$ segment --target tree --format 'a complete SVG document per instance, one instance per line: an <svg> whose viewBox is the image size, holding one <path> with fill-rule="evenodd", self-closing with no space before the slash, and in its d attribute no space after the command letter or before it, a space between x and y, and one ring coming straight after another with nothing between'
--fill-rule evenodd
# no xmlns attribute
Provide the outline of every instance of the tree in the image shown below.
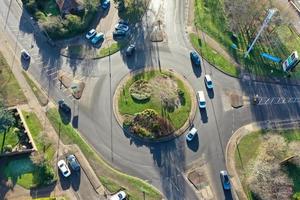
<svg viewBox="0 0 300 200"><path fill-rule="evenodd" d="M1 154L3 153L3 149L7 132L15 123L15 119L12 112L6 108L4 106L2 102L0 102L0 134L4 134L4 136L2 142L1 150Z"/></svg>

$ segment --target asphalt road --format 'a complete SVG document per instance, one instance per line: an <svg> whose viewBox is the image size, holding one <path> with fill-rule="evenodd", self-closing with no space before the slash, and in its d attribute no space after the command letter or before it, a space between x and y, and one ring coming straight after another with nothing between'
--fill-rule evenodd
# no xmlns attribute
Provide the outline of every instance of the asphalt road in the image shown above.
<svg viewBox="0 0 300 200"><path fill-rule="evenodd" d="M234 131L243 125L254 121L275 120L281 120L295 118L299 118L299 104L273 104L258 106L247 105L239 109L232 109L228 102L227 92L237 91L245 96L252 96L256 94L266 97L299 97L300 87L294 86L256 82L247 79L242 80L229 77L220 72L203 60L201 70L192 67L189 57L189 52L192 48L187 39L185 32L185 1L176 0L164 2L165 30L167 37L167 42L157 44L149 42L148 26L140 26L137 30L136 45L138 49L134 57L127 59L123 51L99 60L77 60L61 57L58 53L60 47L53 47L46 42L46 37L40 33L34 23L13 0L8 16L9 0L0 1L1 24L6 22L6 31L16 42L17 51L22 48L28 49L33 58L28 70L40 83L54 100L64 98L67 103L71 105L74 115L78 115L79 122L78 129L91 145L93 145L102 156L115 167L127 173L147 180L163 192L167 199L196 199L194 192L182 176L183 172L191 162L203 156L207 159L210 170L210 174L216 199L232 199L231 194L224 194L219 177L219 171L225 169L224 153L228 140ZM195 91L204 90L206 94L207 104L207 113L202 113L198 110L193 124L199 131L199 140L188 147L183 136L164 143L148 143L132 138L123 131L116 121L114 117L110 118L111 114L111 97L120 80L130 71L143 68L159 67L166 69L173 69L185 76ZM59 68L71 72L75 71L78 76L86 77L86 88L83 96L80 101L73 101L58 87L55 73ZM210 73L215 85L213 96L206 91L203 78L205 73ZM150 14L143 23L151 23L152 19ZM32 49L31 44L35 45Z"/></svg>

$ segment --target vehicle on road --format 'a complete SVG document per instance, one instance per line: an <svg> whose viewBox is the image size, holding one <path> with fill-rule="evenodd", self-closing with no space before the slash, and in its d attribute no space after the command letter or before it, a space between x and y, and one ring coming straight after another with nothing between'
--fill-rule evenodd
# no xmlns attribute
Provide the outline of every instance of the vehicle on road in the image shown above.
<svg viewBox="0 0 300 200"><path fill-rule="evenodd" d="M110 200L125 200L126 199L126 195L125 191L119 191L119 192L111 196Z"/></svg>
<svg viewBox="0 0 300 200"><path fill-rule="evenodd" d="M204 109L205 107L206 109L206 103L204 93L203 91L197 91L197 94L196 94L199 106L199 107Z"/></svg>
<svg viewBox="0 0 300 200"><path fill-rule="evenodd" d="M191 51L190 53L190 57L192 61L193 64L199 66L200 64L200 58L199 54L195 51Z"/></svg>
<svg viewBox="0 0 300 200"><path fill-rule="evenodd" d="M205 81L206 87L209 89L213 89L213 85L212 80L210 76L211 75L206 74L204 79Z"/></svg>
<svg viewBox="0 0 300 200"><path fill-rule="evenodd" d="M126 32L122 30L117 30L113 32L113 36L114 38L118 38L125 37L126 36Z"/></svg>
<svg viewBox="0 0 300 200"><path fill-rule="evenodd" d="M106 10L107 9L110 7L110 0L104 0L101 5L102 9Z"/></svg>
<svg viewBox="0 0 300 200"><path fill-rule="evenodd" d="M226 170L222 170L221 172L220 170L220 176L223 188L225 189L223 190L229 190L231 189L231 185L230 183L228 174Z"/></svg>
<svg viewBox="0 0 300 200"><path fill-rule="evenodd" d="M101 33L98 33L94 36L92 40L91 39L92 44L97 44L100 40L104 40L104 34L100 32Z"/></svg>
<svg viewBox="0 0 300 200"><path fill-rule="evenodd" d="M118 30L122 30L126 32L129 30L129 26L126 26L128 25L118 23L118 24L115 25L115 29Z"/></svg>
<svg viewBox="0 0 300 200"><path fill-rule="evenodd" d="M21 57L25 60L30 60L31 57L29 53L24 49L22 49L21 52Z"/></svg>
<svg viewBox="0 0 300 200"><path fill-rule="evenodd" d="M65 103L63 99L58 101L59 109L68 114L69 112L70 114L71 110L69 106Z"/></svg>
<svg viewBox="0 0 300 200"><path fill-rule="evenodd" d="M64 177L67 177L71 175L71 172L66 163L64 160L59 160L57 164L59 169Z"/></svg>
<svg viewBox="0 0 300 200"><path fill-rule="evenodd" d="M189 142L193 140L193 139L197 133L197 130L194 126L188 133L186 136L186 140Z"/></svg>
<svg viewBox="0 0 300 200"><path fill-rule="evenodd" d="M86 39L90 39L94 37L97 33L95 29L92 29L85 35Z"/></svg>
<svg viewBox="0 0 300 200"><path fill-rule="evenodd" d="M133 44L131 44L127 47L126 52L126 56L130 56L134 53L135 49L135 45Z"/></svg>
<svg viewBox="0 0 300 200"><path fill-rule="evenodd" d="M70 154L72 155L68 155L66 158L68 164L71 168L73 171L79 171L80 169L80 165L76 157L74 156L76 155Z"/></svg>

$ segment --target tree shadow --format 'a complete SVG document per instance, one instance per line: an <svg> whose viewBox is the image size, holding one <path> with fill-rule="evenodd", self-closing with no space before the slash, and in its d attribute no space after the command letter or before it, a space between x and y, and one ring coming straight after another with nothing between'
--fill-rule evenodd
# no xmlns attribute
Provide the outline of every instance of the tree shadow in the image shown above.
<svg viewBox="0 0 300 200"><path fill-rule="evenodd" d="M71 178L73 177L69 177L73 175L72 174L68 177L64 177L59 169L60 168L57 168L57 172L59 176L59 179L62 190L66 190L70 188L71 184Z"/></svg>
<svg viewBox="0 0 300 200"><path fill-rule="evenodd" d="M55 188L56 187L56 183L54 183L45 187L35 188L31 188L30 191L30 195L32 198L36 198L49 197Z"/></svg>

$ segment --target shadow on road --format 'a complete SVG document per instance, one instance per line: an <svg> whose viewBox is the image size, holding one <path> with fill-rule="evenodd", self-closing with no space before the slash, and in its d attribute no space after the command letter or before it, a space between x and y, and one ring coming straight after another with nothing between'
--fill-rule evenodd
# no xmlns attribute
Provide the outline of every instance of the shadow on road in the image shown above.
<svg viewBox="0 0 300 200"><path fill-rule="evenodd" d="M201 63L200 65L195 65L192 61L190 58L192 67L194 73L197 78L201 76L202 71L201 67Z"/></svg>
<svg viewBox="0 0 300 200"><path fill-rule="evenodd" d="M199 109L200 114L201 116L201 120L203 123L207 123L208 122L208 118L207 111L206 109Z"/></svg>
<svg viewBox="0 0 300 200"><path fill-rule="evenodd" d="M213 89L209 89L206 87L207 92L210 99L213 99L214 97L214 90Z"/></svg>
<svg viewBox="0 0 300 200"><path fill-rule="evenodd" d="M30 189L30 195L32 198L36 198L49 197L55 188L56 187L56 183L55 183L53 184L52 184L48 186L41 188L36 188Z"/></svg>

